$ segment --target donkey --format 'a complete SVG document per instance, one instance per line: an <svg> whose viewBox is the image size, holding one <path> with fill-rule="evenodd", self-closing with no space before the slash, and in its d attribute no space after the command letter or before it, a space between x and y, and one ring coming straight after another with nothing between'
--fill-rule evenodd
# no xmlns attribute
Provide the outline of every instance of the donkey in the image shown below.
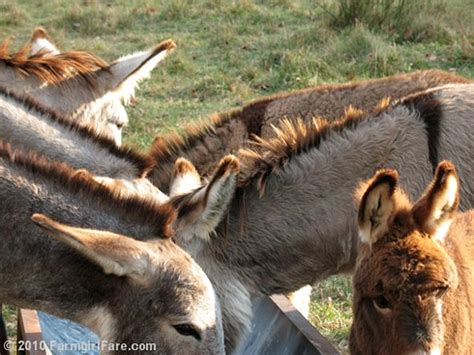
<svg viewBox="0 0 474 355"><path fill-rule="evenodd" d="M126 103L133 97L135 89L140 81L149 75L153 68L173 50L176 46L172 40L163 41L152 49L120 58L109 65L102 60L88 53L72 51L55 54L44 49L28 57L28 52L32 46L31 42L24 46L18 53L9 54L8 49L9 40L6 40L0 47L0 85L8 88L17 93L26 93L30 95L43 105L59 112L82 124L89 123L96 127L98 131L115 140L117 144L121 145L121 129L128 121L128 117L121 100ZM34 35L38 39L42 32L37 30Z"/></svg>
<svg viewBox="0 0 474 355"><path fill-rule="evenodd" d="M36 151L46 156L50 159L64 162L77 169L86 169L95 174L105 176L130 180L143 178L153 166L154 162L146 155L129 148L117 147L114 141L98 134L90 125L82 126L75 122L70 121L62 115L46 108L28 96L15 94L7 89L0 87L0 139L18 148Z"/></svg>
<svg viewBox="0 0 474 355"><path fill-rule="evenodd" d="M36 154L13 151L9 145L0 143L0 189L2 225L0 249L1 260L4 266L0 271L0 285L9 285L0 289L0 302L37 309L84 324L97 332L102 339L129 344L133 342L156 342L160 353L223 353L223 338L219 314L218 302L214 296L211 285L198 265L168 238L174 233L188 233L187 229L211 231L221 219L234 192L237 171L235 158L228 158L218 168L211 182L196 193L188 206L176 215L169 204L159 206L153 201L122 194L98 183L87 174L79 173L66 165L49 160ZM32 220L55 238L45 238L43 230L34 227L30 219L35 211L46 215L34 215ZM6 272L13 269L16 273Z"/></svg>
<svg viewBox="0 0 474 355"><path fill-rule="evenodd" d="M212 115L204 122L188 124L184 130L184 136L175 133L156 138L149 152L159 163L152 173L152 182L163 191L167 191L175 160L182 155L193 163L201 174L206 175L212 171L213 163L226 154L232 153L243 147L250 136L257 135L263 138L269 138L273 136L272 124L277 126L283 118L301 118L308 122L314 117L321 116L331 121L343 116L350 105L357 110L370 111L383 99L389 97L393 100L421 91L447 83L466 83L471 81L462 77L438 70L426 70L384 78L345 84L328 84L289 93L281 93L253 101L242 108Z"/></svg>
<svg viewBox="0 0 474 355"><path fill-rule="evenodd" d="M417 196L430 180L439 160L449 159L459 166L459 175L462 182L461 193L461 209L467 209L474 205L473 157L474 147L471 137L474 127L474 84L459 84L432 89L390 104L378 113L361 115L330 123L319 121L306 124L302 121L286 122L273 139L256 141L257 148L240 150L241 170L237 189L227 216L216 229L216 234L203 237L199 229L176 235L176 242L190 253L203 268L218 292L223 310L230 297L219 294L219 282L224 282L231 276L240 282L253 297L290 292L333 275L354 270L358 248L358 235L355 223L352 195L358 181L365 180L381 167L388 166L398 169L404 177L401 184L410 196ZM193 205L189 202L197 191L170 199L170 203L181 210Z"/></svg>
<svg viewBox="0 0 474 355"><path fill-rule="evenodd" d="M459 202L459 182L453 163L445 161L439 164L433 180L421 198L413 206L398 186L398 175L395 170L385 169L378 172L364 187L357 218L360 234L361 246L353 282L354 287L353 302L353 323L350 336L351 354L471 354L474 343L474 305L469 301L474 289L474 209L464 213L457 213Z"/></svg>

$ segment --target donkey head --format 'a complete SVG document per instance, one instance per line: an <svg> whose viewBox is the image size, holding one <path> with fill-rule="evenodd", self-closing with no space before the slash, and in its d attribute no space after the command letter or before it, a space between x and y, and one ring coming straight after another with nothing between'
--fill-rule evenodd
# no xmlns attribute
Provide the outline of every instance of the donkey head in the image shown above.
<svg viewBox="0 0 474 355"><path fill-rule="evenodd" d="M81 322L97 332L102 339L111 342L128 344L137 343L148 343L156 346L151 352L169 354L219 354L224 353L223 337L219 305L210 282L199 266L180 248L169 239L155 239L145 242L140 241L121 235L109 232L71 227L54 221L43 215L34 214L32 220L46 230L50 236L71 248L97 266L106 279L114 278L110 292L101 300L100 304L92 304L90 311L80 316ZM90 305L92 300L83 300Z"/></svg>
<svg viewBox="0 0 474 355"><path fill-rule="evenodd" d="M444 299L458 286L458 274L454 263L444 249L443 242L459 204L459 182L454 166L448 162L442 162L437 167L433 181L422 196L414 205L410 204L407 197L398 188L398 173L392 170L381 170L369 181L360 202L358 217L358 223L362 245L353 281L354 290L353 303L353 312L354 322L350 337L351 353L413 354L438 354L442 352L444 339L443 305Z"/></svg>
<svg viewBox="0 0 474 355"><path fill-rule="evenodd" d="M0 70L0 84L11 90L31 95L34 99L44 106L70 117L80 123L91 124L100 132L113 139L120 145L122 127L128 123L128 117L122 102L128 103L134 94L139 82L150 75L155 66L169 54L176 46L172 40L167 40L148 50L123 57L108 65L97 58L87 53L74 51L61 53L48 38L45 30L40 28L34 31L27 48L31 48L30 57L22 57L24 64L28 62L30 67L37 66L44 72L51 71L65 73L59 79L52 82L45 81L41 76L30 74L28 69L22 71L14 65L5 66L5 70Z"/></svg>

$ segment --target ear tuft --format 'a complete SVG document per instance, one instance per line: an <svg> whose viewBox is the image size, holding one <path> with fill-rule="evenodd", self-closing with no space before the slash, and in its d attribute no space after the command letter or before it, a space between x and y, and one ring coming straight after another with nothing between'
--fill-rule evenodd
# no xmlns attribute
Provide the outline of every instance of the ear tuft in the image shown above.
<svg viewBox="0 0 474 355"><path fill-rule="evenodd" d="M185 158L181 157L176 160L174 167L173 173L173 177L174 176L186 174L188 173L200 176L199 175L194 165L188 160Z"/></svg>
<svg viewBox="0 0 474 355"><path fill-rule="evenodd" d="M40 26L38 27L37 27L33 30L31 38L31 41L33 41L40 38L47 39L49 38L47 31L42 27Z"/></svg>
<svg viewBox="0 0 474 355"><path fill-rule="evenodd" d="M38 225L46 229L51 230L51 226L54 225L55 222L50 219L44 215L37 213L36 213L32 215L31 219Z"/></svg>
<svg viewBox="0 0 474 355"><path fill-rule="evenodd" d="M388 220L394 211L395 203L394 194L398 185L399 178L397 171L390 169L383 169L378 171L375 175L366 185L365 191L360 201L358 213L358 223L361 241L368 244L372 244L378 240L388 229Z"/></svg>
<svg viewBox="0 0 474 355"><path fill-rule="evenodd" d="M169 52L170 52L176 48L177 46L175 42L171 39L168 39L161 42L161 43L157 45L154 52L157 53L158 53L165 50Z"/></svg>
<svg viewBox="0 0 474 355"><path fill-rule="evenodd" d="M436 239L442 241L447 233L452 219L459 206L459 179L454 165L448 161L442 161L437 166L433 180L423 195L415 205L412 211L414 219L420 229L426 233L431 235Z"/></svg>
<svg viewBox="0 0 474 355"><path fill-rule="evenodd" d="M198 172L194 166L190 161L182 157L177 159L174 165L170 186L170 190L169 194L171 198L176 196L185 194L190 192L200 187L201 187L201 179Z"/></svg>
<svg viewBox="0 0 474 355"><path fill-rule="evenodd" d="M227 174L238 174L240 170L240 164L238 158L233 155L228 155L221 159L221 160L218 165L218 167L213 175L213 180L215 179L219 179L223 176Z"/></svg>

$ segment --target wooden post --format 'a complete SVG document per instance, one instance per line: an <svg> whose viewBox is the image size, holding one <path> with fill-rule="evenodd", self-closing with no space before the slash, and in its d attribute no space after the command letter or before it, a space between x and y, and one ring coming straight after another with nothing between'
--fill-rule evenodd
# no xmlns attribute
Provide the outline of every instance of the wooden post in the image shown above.
<svg viewBox="0 0 474 355"><path fill-rule="evenodd" d="M17 348L20 349L20 344L23 350L16 353L24 355L47 355L46 350L41 350L45 345L41 331L41 327L36 310L18 309L18 323Z"/></svg>

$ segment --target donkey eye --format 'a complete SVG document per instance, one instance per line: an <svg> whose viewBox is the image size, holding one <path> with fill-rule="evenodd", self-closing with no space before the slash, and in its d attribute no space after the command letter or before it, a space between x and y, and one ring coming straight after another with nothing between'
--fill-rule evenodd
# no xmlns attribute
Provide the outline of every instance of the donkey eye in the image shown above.
<svg viewBox="0 0 474 355"><path fill-rule="evenodd" d="M385 311L391 310L392 306L390 302L383 296L379 296L375 298L374 297L373 301L375 308L383 312Z"/></svg>
<svg viewBox="0 0 474 355"><path fill-rule="evenodd" d="M177 325L173 325L177 332L184 336L191 336L195 338L196 340L201 341L201 336L199 332L197 331L195 327L190 324L179 324Z"/></svg>
<svg viewBox="0 0 474 355"><path fill-rule="evenodd" d="M437 297L442 297L447 292L449 287L448 286L438 287L434 292L434 295Z"/></svg>

